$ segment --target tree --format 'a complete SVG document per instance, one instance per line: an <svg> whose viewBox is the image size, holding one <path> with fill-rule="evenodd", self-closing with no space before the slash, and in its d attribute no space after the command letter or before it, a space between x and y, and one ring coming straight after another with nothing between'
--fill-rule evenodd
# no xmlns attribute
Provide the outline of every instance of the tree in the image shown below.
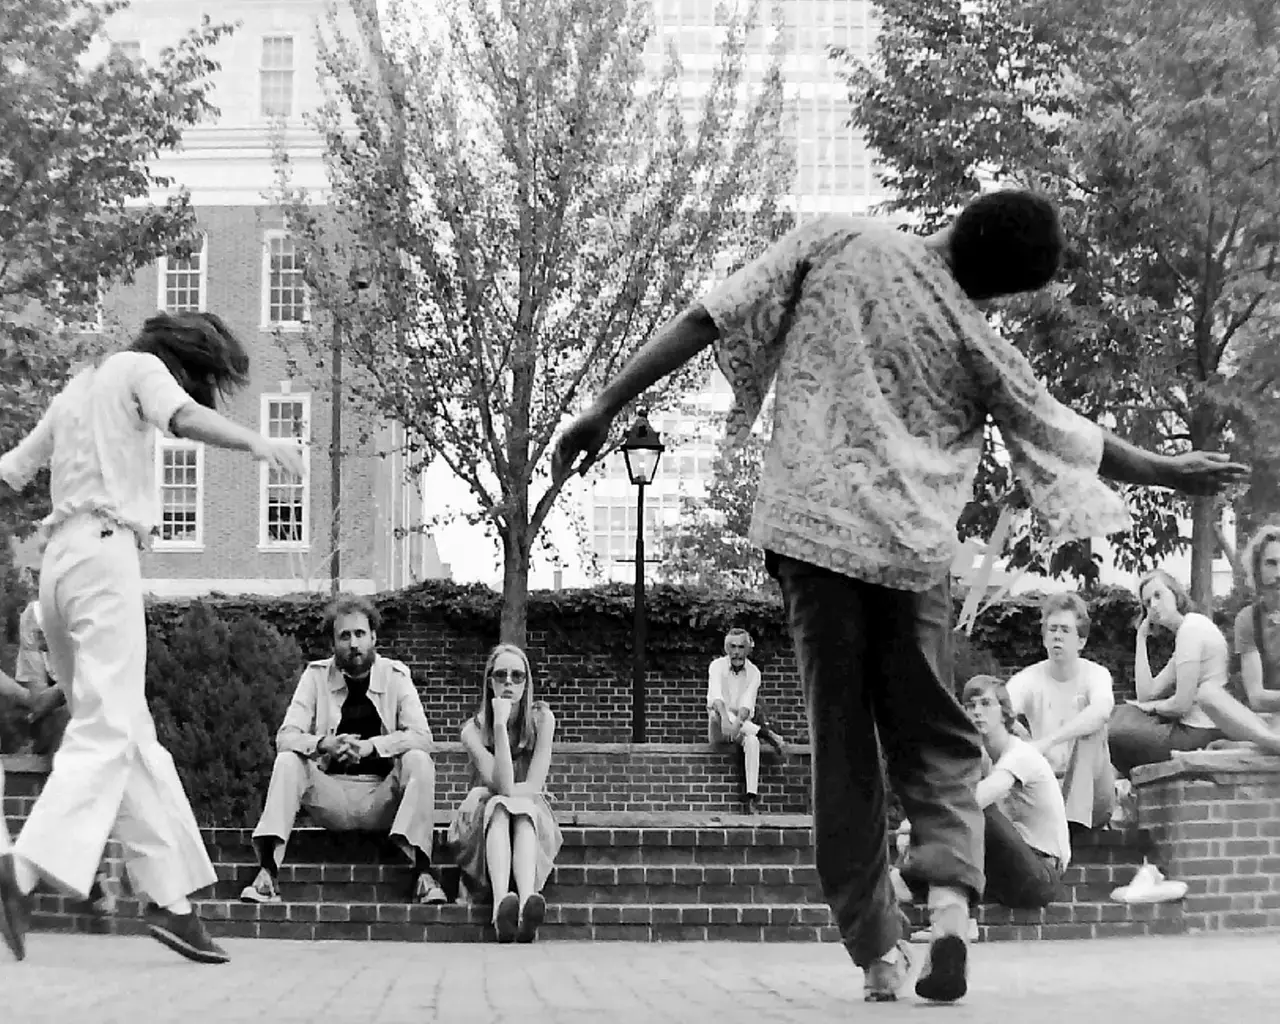
<svg viewBox="0 0 1280 1024"><path fill-rule="evenodd" d="M660 542L660 578L667 583L700 586L720 591L747 590L758 592L770 588L772 581L765 569L763 552L747 539L768 438L753 432L746 441L738 444L722 443L705 497L682 497L680 519L677 525L664 533Z"/></svg>
<svg viewBox="0 0 1280 1024"><path fill-rule="evenodd" d="M650 8L643 0L472 0L417 9L396 0L379 17L372 3L358 3L359 38L346 37L334 17L319 55L327 101L314 122L324 138L330 187L320 203L290 186L287 160L280 156L282 206L302 250L314 304L342 326L350 397L405 427L416 468L441 459L476 499L471 519L495 531L503 548L503 639L523 642L531 549L560 489L549 473L549 448L555 431L662 323L689 303L711 278L718 256L751 257L791 224L778 203L792 177L791 143L781 130L784 109L778 52L754 95L743 75L745 44L757 24L754 14L730 21L723 56L695 127L686 126L678 60L671 52L660 75L645 70ZM707 371L700 361L647 394L644 404L658 411ZM354 267L370 286L357 303L352 288ZM307 342L318 360L326 359L327 340L314 336ZM408 45L416 23L440 26Z"/></svg>
<svg viewBox="0 0 1280 1024"><path fill-rule="evenodd" d="M985 181L1034 187L1050 193L1064 210L1072 251L1061 285L1003 306L999 327L1023 349L1060 398L1144 446L1162 450L1217 449L1239 443L1261 411L1254 387L1237 372L1252 337L1264 336L1275 316L1280 166L1280 71L1271 5L1240 0L1205 7L1190 1L1074 0L1046 7L1023 0L949 0L931 5L885 0L875 62L861 65L842 54L853 107L852 120L891 167L885 182L899 194L893 205L935 227ZM1136 530L1114 539L1120 564L1135 569L1185 545L1177 524L1182 501L1164 492L1132 492ZM1210 596L1217 502L1207 499L1191 502L1192 596L1203 602ZM989 472L977 481L969 528L990 524L991 498L1004 484ZM1058 565L1086 572L1093 560L1086 544L1059 553Z"/></svg>
<svg viewBox="0 0 1280 1024"><path fill-rule="evenodd" d="M94 50L106 45L104 28L110 17L128 5L120 0L25 0L0 6L0 451L7 450L31 429L78 354L74 338L49 336L58 319L73 321L98 302L102 289L132 280L136 270L168 252L189 256L196 223L187 193L181 190L162 204L128 205L174 183L151 172L148 161L179 144L183 131L217 110L208 101L209 75L219 68L207 53L232 27L212 24L208 18L151 63L134 63L117 54L96 60ZM47 489L31 488L26 499L11 499L0 512L0 523L23 532L47 511Z"/></svg>

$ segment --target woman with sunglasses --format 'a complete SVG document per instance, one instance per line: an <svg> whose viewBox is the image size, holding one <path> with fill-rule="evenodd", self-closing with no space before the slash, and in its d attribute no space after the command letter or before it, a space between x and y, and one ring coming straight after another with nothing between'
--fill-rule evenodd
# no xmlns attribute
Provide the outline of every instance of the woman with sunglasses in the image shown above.
<svg viewBox="0 0 1280 1024"><path fill-rule="evenodd" d="M527 654L514 644L500 644L492 650L486 662L480 708L462 729L461 740L471 758L475 783L456 813L448 833L469 891L476 896L492 893L494 927L498 942L532 942L545 914L545 901L541 893L562 843L561 831L552 813L544 790L553 748L555 718L546 702L533 700L533 682Z"/></svg>

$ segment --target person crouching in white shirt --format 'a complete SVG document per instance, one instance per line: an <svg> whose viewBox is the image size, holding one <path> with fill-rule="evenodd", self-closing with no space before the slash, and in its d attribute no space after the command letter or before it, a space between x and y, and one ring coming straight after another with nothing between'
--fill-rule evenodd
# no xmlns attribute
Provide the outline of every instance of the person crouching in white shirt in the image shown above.
<svg viewBox="0 0 1280 1024"><path fill-rule="evenodd" d="M1004 682L992 676L978 675L969 680L962 691L962 704L981 737L989 767L975 793L985 818L984 900L1015 908L1042 908L1060 897L1061 877L1070 860L1069 831L1065 806L1056 776L1048 761L1032 744L1010 733L1015 718Z"/></svg>

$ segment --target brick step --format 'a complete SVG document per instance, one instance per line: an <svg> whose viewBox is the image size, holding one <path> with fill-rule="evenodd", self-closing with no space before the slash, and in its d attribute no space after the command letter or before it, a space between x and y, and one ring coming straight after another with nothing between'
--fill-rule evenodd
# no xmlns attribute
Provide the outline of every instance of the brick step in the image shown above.
<svg viewBox="0 0 1280 1024"><path fill-rule="evenodd" d="M648 941L692 941L714 939L737 941L835 941L838 937L827 907L820 905L647 905L550 903L540 938ZM196 903L215 937L476 942L493 940L488 905L413 906L402 903L291 903L256 905L227 900L201 900ZM1135 906L1109 903L1072 905L1056 904L1039 911L1017 911L986 905L976 911L980 941L1089 938L1122 935L1175 934L1185 931L1181 904ZM31 925L38 930L69 930L137 934L144 929L136 900L122 899L116 917L96 918L83 913L83 906L64 897L38 895Z"/></svg>
<svg viewBox="0 0 1280 1024"><path fill-rule="evenodd" d="M812 830L805 818L802 825L722 825L678 827L611 827L604 825L562 825L563 844L558 863L567 865L606 864L620 866L739 865L792 865L813 863ZM403 863L403 855L384 836L360 832L337 833L314 828L298 828L289 839L288 859L301 862ZM1106 831L1086 836L1073 846L1072 867L1092 865L1139 865L1152 848L1150 837L1142 830ZM251 828L207 828L202 831L213 860L236 863L251 855ZM448 860L444 827L436 830L437 856Z"/></svg>
<svg viewBox="0 0 1280 1024"><path fill-rule="evenodd" d="M720 904L727 903L782 904L821 903L823 899L814 865L705 865L656 866L556 865L546 888L547 899L564 903L671 904ZM405 862L395 864L284 863L279 874L282 895L293 902L341 902L382 903L403 901L412 887L412 869ZM1130 881L1135 869L1127 865L1072 865L1064 875L1064 901L1078 903L1105 902L1113 889ZM215 863L219 879L209 896L234 900L257 873L257 863L247 851L238 861ZM457 892L457 880L445 866L441 872L445 889L452 895Z"/></svg>

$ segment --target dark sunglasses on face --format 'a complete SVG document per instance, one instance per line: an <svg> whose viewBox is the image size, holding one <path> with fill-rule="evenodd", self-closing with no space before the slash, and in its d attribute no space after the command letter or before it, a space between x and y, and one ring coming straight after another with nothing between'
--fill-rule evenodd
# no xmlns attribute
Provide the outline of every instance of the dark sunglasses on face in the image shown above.
<svg viewBox="0 0 1280 1024"><path fill-rule="evenodd" d="M516 669L506 670L499 669L490 671L489 676L490 681L503 681L508 679L515 684L523 684L527 678L527 674L522 670Z"/></svg>

